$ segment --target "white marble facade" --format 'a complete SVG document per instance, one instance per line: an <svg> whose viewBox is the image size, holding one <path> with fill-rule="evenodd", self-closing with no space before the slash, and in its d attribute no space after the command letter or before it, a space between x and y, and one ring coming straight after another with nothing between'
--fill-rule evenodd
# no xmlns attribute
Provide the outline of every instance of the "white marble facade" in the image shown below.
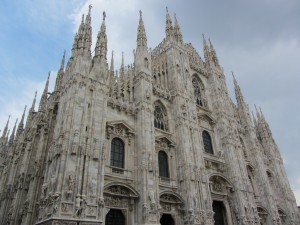
<svg viewBox="0 0 300 225"><path fill-rule="evenodd" d="M115 72L113 55L108 65L105 12L93 56L91 52L91 7L88 14L82 21L74 40L71 56L66 65L64 55L58 74L54 91L48 92L48 79L37 112L34 99L25 122L24 115L9 137L6 125L0 140L0 224L82 225L114 224L119 225L161 224L166 225L198 224L205 225L293 225L300 224L299 212L284 169L283 160L264 116L260 110L252 119L239 86L234 78L236 105L229 97L224 74L213 45L203 37L204 60L200 57L192 45L185 43L178 21L166 13L166 37L155 49L149 50L141 11L137 35L137 44L132 65L126 66L122 63L121 68Z"/></svg>

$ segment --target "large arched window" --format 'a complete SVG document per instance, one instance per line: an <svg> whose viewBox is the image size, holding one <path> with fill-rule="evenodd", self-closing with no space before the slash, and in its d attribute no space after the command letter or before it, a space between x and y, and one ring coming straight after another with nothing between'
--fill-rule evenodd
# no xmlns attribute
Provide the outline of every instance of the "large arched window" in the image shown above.
<svg viewBox="0 0 300 225"><path fill-rule="evenodd" d="M166 111L161 103L157 102L154 105L154 126L159 129L164 130L168 130L168 124Z"/></svg>
<svg viewBox="0 0 300 225"><path fill-rule="evenodd" d="M212 141L210 136L208 132L207 131L203 131L202 134L203 141L204 147L205 152L211 154L213 154L213 150Z"/></svg>
<svg viewBox="0 0 300 225"><path fill-rule="evenodd" d="M168 162L168 158L167 154L163 151L159 151L158 155L159 171L159 176L162 177L169 178L169 173Z"/></svg>
<svg viewBox="0 0 300 225"><path fill-rule="evenodd" d="M111 161L110 165L114 167L124 168L124 144L122 140L118 138L114 138L111 143Z"/></svg>
<svg viewBox="0 0 300 225"><path fill-rule="evenodd" d="M194 90L194 97L197 105L202 106L204 106L201 92L201 84L198 78L194 76L192 79L192 83Z"/></svg>

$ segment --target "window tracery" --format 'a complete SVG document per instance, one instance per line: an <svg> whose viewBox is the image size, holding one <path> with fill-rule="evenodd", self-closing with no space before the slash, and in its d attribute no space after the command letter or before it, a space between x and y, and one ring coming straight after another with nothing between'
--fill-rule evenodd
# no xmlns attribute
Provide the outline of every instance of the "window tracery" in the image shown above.
<svg viewBox="0 0 300 225"><path fill-rule="evenodd" d="M202 86L198 78L194 76L192 79L192 83L194 90L194 97L197 105L202 106L204 106L203 97L201 91L204 89L200 87Z"/></svg>
<svg viewBox="0 0 300 225"><path fill-rule="evenodd" d="M167 131L168 129L168 124L166 111L162 105L157 102L154 106L154 126L159 129Z"/></svg>

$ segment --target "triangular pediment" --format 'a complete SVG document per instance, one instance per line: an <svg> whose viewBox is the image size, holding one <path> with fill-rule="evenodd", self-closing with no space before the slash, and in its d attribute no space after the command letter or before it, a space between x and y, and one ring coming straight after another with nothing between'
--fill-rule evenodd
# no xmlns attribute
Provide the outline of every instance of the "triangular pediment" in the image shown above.
<svg viewBox="0 0 300 225"><path fill-rule="evenodd" d="M159 136L155 137L155 142L163 147L173 147L175 146L175 142L173 141L168 137L164 135Z"/></svg>
<svg viewBox="0 0 300 225"><path fill-rule="evenodd" d="M135 134L134 130L129 124L122 120L118 120L120 121L111 121L107 122L107 127L117 128L121 128L127 131L125 132L128 133Z"/></svg>
<svg viewBox="0 0 300 225"><path fill-rule="evenodd" d="M215 120L209 115L205 113L198 113L198 119L206 121L211 125L214 125L215 124Z"/></svg>

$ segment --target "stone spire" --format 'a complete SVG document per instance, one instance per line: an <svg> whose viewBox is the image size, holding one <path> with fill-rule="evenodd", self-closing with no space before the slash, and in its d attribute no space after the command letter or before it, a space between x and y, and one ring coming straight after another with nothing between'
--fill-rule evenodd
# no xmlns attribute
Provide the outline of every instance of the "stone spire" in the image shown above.
<svg viewBox="0 0 300 225"><path fill-rule="evenodd" d="M39 109L38 111L45 111L46 104L48 95L48 89L50 77L50 71L49 71L47 80L45 86L43 93L40 100Z"/></svg>
<svg viewBox="0 0 300 225"><path fill-rule="evenodd" d="M142 12L141 10L139 11L140 15L139 23L138 27L137 42L137 51L140 48L146 49L147 51L147 40L144 24L142 17Z"/></svg>
<svg viewBox="0 0 300 225"><path fill-rule="evenodd" d="M168 9L168 7L166 7L166 28L165 26L166 38L169 42L170 41L173 39L173 29L172 22Z"/></svg>
<svg viewBox="0 0 300 225"><path fill-rule="evenodd" d="M33 114L35 111L35 106L37 94L37 91L35 91L35 95L33 100L31 108L29 110L27 118L25 127L27 128L31 122L33 118Z"/></svg>
<svg viewBox="0 0 300 225"><path fill-rule="evenodd" d="M5 138L8 130L9 121L10 119L10 114L9 117L7 121L6 126L5 126L2 134L2 138Z"/></svg>
<svg viewBox="0 0 300 225"><path fill-rule="evenodd" d="M92 6L90 4L89 6L89 11L86 17L84 26L83 41L84 41L83 46L83 50L84 54L90 57L91 55L92 36L91 18L91 10Z"/></svg>
<svg viewBox="0 0 300 225"><path fill-rule="evenodd" d="M215 66L220 67L219 64L218 58L215 50L212 44L210 39L209 38L210 48L211 58L215 65Z"/></svg>
<svg viewBox="0 0 300 225"><path fill-rule="evenodd" d="M150 69L151 67L151 56L149 52L148 53L147 43L147 39L144 24L142 16L142 12L140 9L140 15L138 28L137 37L137 46L136 50L134 54L134 59L135 69L136 73L145 72L148 74L150 73L149 67Z"/></svg>
<svg viewBox="0 0 300 225"><path fill-rule="evenodd" d="M95 49L95 53L94 60L99 57L100 61L105 61L106 63L107 57L107 42L106 27L105 22L106 14L104 10L103 15L103 19L101 27L99 33L98 31L97 41Z"/></svg>
<svg viewBox="0 0 300 225"><path fill-rule="evenodd" d="M9 143L10 145L13 144L15 137L16 127L18 120L19 119L16 119L12 132L9 139Z"/></svg>
<svg viewBox="0 0 300 225"><path fill-rule="evenodd" d="M108 82L110 93L109 95L111 96L113 95L114 87L114 53L112 50L111 60L110 67L109 71Z"/></svg>
<svg viewBox="0 0 300 225"><path fill-rule="evenodd" d="M65 50L61 61L61 65L57 75L56 82L55 86L54 91L59 91L61 87L62 83L63 76L64 72L65 56L66 51Z"/></svg>
<svg viewBox="0 0 300 225"><path fill-rule="evenodd" d="M25 105L24 111L23 112L22 117L18 125L17 133L16 134L16 138L18 138L21 134L23 131L24 126L24 122L25 114L27 106Z"/></svg>
<svg viewBox="0 0 300 225"><path fill-rule="evenodd" d="M91 10L92 6L90 4L89 7L89 11L84 21L84 15L83 13L81 23L78 29L78 32L75 34L74 41L72 49L72 53L71 58L74 58L79 55L84 55L90 57L91 57L91 52L92 36L91 17Z"/></svg>
<svg viewBox="0 0 300 225"><path fill-rule="evenodd" d="M110 66L110 70L111 74L114 74L114 53L112 50L111 61Z"/></svg>
<svg viewBox="0 0 300 225"><path fill-rule="evenodd" d="M261 120L265 130L266 134L270 137L272 136L272 133L268 123L266 120L261 108L259 108L261 117Z"/></svg>
<svg viewBox="0 0 300 225"><path fill-rule="evenodd" d="M174 15L174 35L175 39L177 42L182 44L183 42L183 38L179 23L178 22L176 16L176 12Z"/></svg>
<svg viewBox="0 0 300 225"><path fill-rule="evenodd" d="M233 72L232 73L234 83L234 87L236 99L237 103L239 107L245 104L241 90L239 85L238 84Z"/></svg>
<svg viewBox="0 0 300 225"><path fill-rule="evenodd" d="M203 40L203 49L205 62L208 63L210 60L210 53L209 46L208 46L206 41L205 36L206 35L202 34Z"/></svg>
<svg viewBox="0 0 300 225"><path fill-rule="evenodd" d="M124 58L124 54L122 51L122 61L120 69L120 74L121 82L124 82L125 73Z"/></svg>

